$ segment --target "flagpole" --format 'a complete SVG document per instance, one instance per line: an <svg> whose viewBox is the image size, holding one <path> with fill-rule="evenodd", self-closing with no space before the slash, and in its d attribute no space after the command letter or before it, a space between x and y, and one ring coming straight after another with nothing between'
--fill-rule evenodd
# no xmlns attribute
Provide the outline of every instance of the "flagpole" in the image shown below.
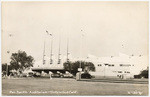
<svg viewBox="0 0 150 97"><path fill-rule="evenodd" d="M61 43L60 34L59 37L59 43L58 56L58 64L62 63L59 61L61 61L60 58L60 41Z"/></svg>
<svg viewBox="0 0 150 97"><path fill-rule="evenodd" d="M45 63L45 58L44 60L45 54L45 41L46 35L44 38L44 44L43 55L43 66Z"/></svg>
<svg viewBox="0 0 150 97"><path fill-rule="evenodd" d="M51 45L50 49L51 47L50 54L50 64L54 63L53 62L52 57L52 51L53 39L53 34L48 32L46 29L46 33L51 36Z"/></svg>
<svg viewBox="0 0 150 97"><path fill-rule="evenodd" d="M69 64L69 55L68 57L69 53L68 50L69 52L69 34L68 32L67 43L67 65L68 63L70 74L71 72L71 64Z"/></svg>
<svg viewBox="0 0 150 97"><path fill-rule="evenodd" d="M69 56L68 50L69 52L69 46L68 48L69 44L69 36L67 39L67 62L69 61L68 54Z"/></svg>
<svg viewBox="0 0 150 97"><path fill-rule="evenodd" d="M53 49L52 51L53 39L53 35L51 35L51 49L50 60L50 64L53 64L52 55L52 53Z"/></svg>

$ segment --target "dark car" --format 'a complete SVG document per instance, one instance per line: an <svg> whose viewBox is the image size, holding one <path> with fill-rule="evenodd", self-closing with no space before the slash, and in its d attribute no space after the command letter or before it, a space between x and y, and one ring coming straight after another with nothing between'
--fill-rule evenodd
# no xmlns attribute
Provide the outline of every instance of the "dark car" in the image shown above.
<svg viewBox="0 0 150 97"><path fill-rule="evenodd" d="M34 73L33 72L29 72L27 75L27 77L33 77Z"/></svg>
<svg viewBox="0 0 150 97"><path fill-rule="evenodd" d="M143 78L140 76L142 75L134 75L134 78L139 79Z"/></svg>
<svg viewBox="0 0 150 97"><path fill-rule="evenodd" d="M81 76L81 78L90 79L93 77L88 73L82 73Z"/></svg>

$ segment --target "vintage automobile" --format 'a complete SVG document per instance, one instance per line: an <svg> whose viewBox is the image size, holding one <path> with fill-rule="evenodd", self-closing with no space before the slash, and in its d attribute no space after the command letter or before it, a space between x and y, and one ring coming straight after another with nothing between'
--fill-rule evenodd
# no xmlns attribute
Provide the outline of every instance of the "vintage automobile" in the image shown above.
<svg viewBox="0 0 150 97"><path fill-rule="evenodd" d="M51 77L56 78L62 77L61 76L61 74L59 73L53 73L51 76Z"/></svg>
<svg viewBox="0 0 150 97"><path fill-rule="evenodd" d="M65 73L61 75L61 77L66 78L73 78L73 75L70 73Z"/></svg>
<svg viewBox="0 0 150 97"><path fill-rule="evenodd" d="M92 77L89 73L85 72L81 74L81 78L87 79L91 79Z"/></svg>

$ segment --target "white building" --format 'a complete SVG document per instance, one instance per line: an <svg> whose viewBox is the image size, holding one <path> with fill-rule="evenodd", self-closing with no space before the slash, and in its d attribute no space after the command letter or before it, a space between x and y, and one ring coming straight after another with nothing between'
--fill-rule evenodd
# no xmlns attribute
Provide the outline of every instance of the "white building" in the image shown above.
<svg viewBox="0 0 150 97"><path fill-rule="evenodd" d="M94 63L96 70L95 72L91 72L90 71L91 75L99 77L103 77L104 79L104 77L119 78L133 78L135 74L136 75L139 74L141 70L146 69L148 65L148 57L146 56L129 56L121 53L120 52L119 57L112 57L114 56L108 57L102 57L98 58L93 56L94 55L89 55L88 60Z"/></svg>

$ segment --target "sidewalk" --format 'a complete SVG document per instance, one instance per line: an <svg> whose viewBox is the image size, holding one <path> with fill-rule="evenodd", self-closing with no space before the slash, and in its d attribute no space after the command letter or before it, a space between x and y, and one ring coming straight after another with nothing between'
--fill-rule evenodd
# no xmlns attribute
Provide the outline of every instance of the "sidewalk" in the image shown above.
<svg viewBox="0 0 150 97"><path fill-rule="evenodd" d="M83 79L79 80L82 81L95 82L103 82L116 83L126 83L139 84L148 84L148 79L116 79L108 78L104 78L102 79Z"/></svg>

